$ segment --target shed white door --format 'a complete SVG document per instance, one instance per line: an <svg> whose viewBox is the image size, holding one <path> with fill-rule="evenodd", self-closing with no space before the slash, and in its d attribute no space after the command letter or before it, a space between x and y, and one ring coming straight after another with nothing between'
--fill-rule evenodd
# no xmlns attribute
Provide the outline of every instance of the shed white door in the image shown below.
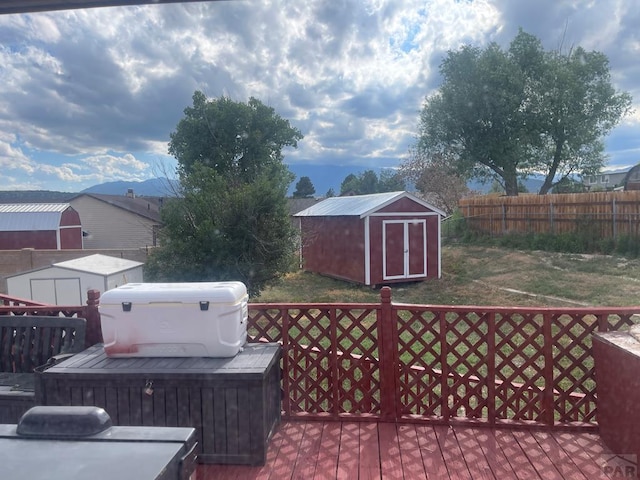
<svg viewBox="0 0 640 480"><path fill-rule="evenodd" d="M426 225L426 219L413 219L411 220L383 220L383 279L388 280L418 278L426 276L427 267L426 248L427 244Z"/></svg>
<svg viewBox="0 0 640 480"><path fill-rule="evenodd" d="M30 283L31 289L31 299L38 302L56 305L82 305L80 278L57 278L55 279L31 279Z"/></svg>

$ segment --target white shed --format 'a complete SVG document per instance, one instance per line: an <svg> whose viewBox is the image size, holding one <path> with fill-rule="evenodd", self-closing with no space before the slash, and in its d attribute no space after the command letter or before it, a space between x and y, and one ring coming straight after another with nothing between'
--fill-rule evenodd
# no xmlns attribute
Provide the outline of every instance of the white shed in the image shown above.
<svg viewBox="0 0 640 480"><path fill-rule="evenodd" d="M12 275L6 278L9 296L32 300L43 303L59 305L84 305L87 298L87 291L91 289L97 290L102 293L116 287L130 282L135 283L143 282L143 263L135 261L99 254L95 254L75 259L52 264L51 266Z"/></svg>

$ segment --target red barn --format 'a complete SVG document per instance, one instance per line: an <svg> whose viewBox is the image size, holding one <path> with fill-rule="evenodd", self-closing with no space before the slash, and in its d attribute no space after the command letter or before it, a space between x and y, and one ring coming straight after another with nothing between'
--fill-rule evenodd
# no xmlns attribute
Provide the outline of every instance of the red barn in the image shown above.
<svg viewBox="0 0 640 480"><path fill-rule="evenodd" d="M79 214L68 204L27 204L0 204L0 250L16 250L26 248L59 250L70 249L83 249L82 229Z"/></svg>
<svg viewBox="0 0 640 480"><path fill-rule="evenodd" d="M328 198L296 214L300 219L302 245L301 250L303 266L305 270L367 285L379 285L441 277L441 259L440 222L445 213L408 192L389 192L377 194Z"/></svg>

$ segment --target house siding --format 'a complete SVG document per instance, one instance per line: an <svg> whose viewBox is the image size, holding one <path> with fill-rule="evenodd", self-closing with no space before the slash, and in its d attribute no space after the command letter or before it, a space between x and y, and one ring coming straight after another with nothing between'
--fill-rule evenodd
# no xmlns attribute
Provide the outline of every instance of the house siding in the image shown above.
<svg viewBox="0 0 640 480"><path fill-rule="evenodd" d="M154 245L154 226L158 223L149 219L110 204L87 195L82 195L71 200L70 203L78 212L82 221L83 230L89 234L84 239L84 249L126 249L150 247Z"/></svg>

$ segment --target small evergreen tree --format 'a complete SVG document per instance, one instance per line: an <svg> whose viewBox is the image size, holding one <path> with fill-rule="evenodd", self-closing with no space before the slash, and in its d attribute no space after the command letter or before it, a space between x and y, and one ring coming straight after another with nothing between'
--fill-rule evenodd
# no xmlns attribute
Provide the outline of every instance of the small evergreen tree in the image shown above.
<svg viewBox="0 0 640 480"><path fill-rule="evenodd" d="M308 176L302 176L296 184L296 189L293 194L293 198L308 198L312 197L315 193L315 188L312 183Z"/></svg>

